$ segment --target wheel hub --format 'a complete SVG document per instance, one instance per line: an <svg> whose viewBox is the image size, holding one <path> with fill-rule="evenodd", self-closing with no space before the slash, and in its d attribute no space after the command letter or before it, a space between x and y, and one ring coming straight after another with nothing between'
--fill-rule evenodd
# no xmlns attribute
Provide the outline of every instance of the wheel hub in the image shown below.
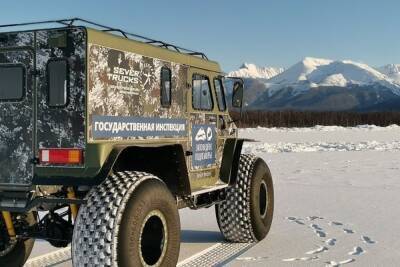
<svg viewBox="0 0 400 267"><path fill-rule="evenodd" d="M268 195L267 186L265 182L266 181L262 181L260 186L259 199L259 203L260 215L263 219L266 217L268 205Z"/></svg>
<svg viewBox="0 0 400 267"><path fill-rule="evenodd" d="M142 225L140 235L140 255L141 261L143 266L160 266L165 254L167 247L167 227L166 220L163 214L158 210L154 210L147 215Z"/></svg>

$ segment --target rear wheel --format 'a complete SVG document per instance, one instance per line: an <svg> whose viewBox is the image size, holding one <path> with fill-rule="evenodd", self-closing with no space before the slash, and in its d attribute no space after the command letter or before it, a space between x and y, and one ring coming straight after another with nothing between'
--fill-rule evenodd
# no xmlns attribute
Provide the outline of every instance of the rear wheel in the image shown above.
<svg viewBox="0 0 400 267"><path fill-rule="evenodd" d="M165 184L158 178L150 174L138 172L121 172L112 175L101 185L89 193L87 204L81 207L75 226L72 246L73 266L175 266L178 260L180 244L180 226L179 215L175 200Z"/></svg>
<svg viewBox="0 0 400 267"><path fill-rule="evenodd" d="M6 228L3 216L2 217L0 212L0 266L14 267L18 267L23 266L30 255L34 244L34 239L27 239L13 240L10 238ZM32 226L36 221L33 213L29 213L26 215L18 215L23 217L23 223L26 223Z"/></svg>
<svg viewBox="0 0 400 267"><path fill-rule="evenodd" d="M268 166L262 159L252 155L243 154L240 158L237 180L236 184L232 187L228 189L227 193L226 200L216 205L216 214L219 227L222 233L227 240L233 242L256 242L265 238L269 231L272 223L274 204L274 194L272 178Z"/></svg>

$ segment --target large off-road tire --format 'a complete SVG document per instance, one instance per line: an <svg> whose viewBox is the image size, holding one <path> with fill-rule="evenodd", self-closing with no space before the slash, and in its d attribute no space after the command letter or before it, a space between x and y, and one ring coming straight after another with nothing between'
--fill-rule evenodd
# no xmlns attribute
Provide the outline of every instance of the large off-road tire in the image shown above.
<svg viewBox="0 0 400 267"><path fill-rule="evenodd" d="M22 239L15 241L10 241L6 228L3 217L0 212L0 236L1 240L0 251L0 266L15 267L22 267L30 256L32 249L34 245L34 239ZM27 224L32 225L36 222L35 213L31 212L20 216L24 216Z"/></svg>
<svg viewBox="0 0 400 267"><path fill-rule="evenodd" d="M100 185L92 189L87 198L87 203L80 208L75 225L72 243L72 258L74 267L89 266L175 266L178 260L180 245L180 221L176 201L164 183L159 179L151 174L140 172L118 172L110 176Z"/></svg>
<svg viewBox="0 0 400 267"><path fill-rule="evenodd" d="M243 154L240 159L236 184L227 190L226 200L216 205L216 214L219 227L221 232L228 241L235 242L258 242L265 238L269 231L272 223L274 204L274 196L273 183L270 171L264 160L253 155Z"/></svg>

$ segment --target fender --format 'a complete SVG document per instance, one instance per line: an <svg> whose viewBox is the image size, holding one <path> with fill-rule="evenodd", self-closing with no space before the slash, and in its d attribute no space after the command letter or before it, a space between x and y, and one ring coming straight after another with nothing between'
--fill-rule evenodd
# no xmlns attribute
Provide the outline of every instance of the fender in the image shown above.
<svg viewBox="0 0 400 267"><path fill-rule="evenodd" d="M119 165L124 156L132 150L136 151L140 150L142 151L156 149L172 149L176 158L176 164L179 164L179 176L175 177L176 181L167 180L163 181L168 185L173 182L177 183L178 189L178 193L184 195L190 195L190 184L184 151L182 146L177 144L161 144L158 146L146 146L124 145L115 145L111 151L97 174L93 177L65 177L61 176L53 177L43 177L35 176L33 181L35 185L53 185L76 186L84 185L87 186L93 186L98 185L104 181L114 170L116 168L120 167ZM141 171L149 172L155 175L158 174L146 169ZM135 160L135 155L133 155L131 160ZM154 166L158 166L156 163Z"/></svg>
<svg viewBox="0 0 400 267"><path fill-rule="evenodd" d="M113 171L127 171L125 170L148 172L158 177L170 188L171 192L180 195L186 195L190 194L190 184L186 162L185 154L182 145L178 144L161 144L157 146L118 146L113 149L109 157L96 177L96 179L102 181L108 177Z"/></svg>
<svg viewBox="0 0 400 267"><path fill-rule="evenodd" d="M220 178L223 182L230 184L228 185L233 185L236 183L240 156L242 151L243 143L246 141L254 141L249 139L228 138L225 143L224 148L222 161L221 165Z"/></svg>

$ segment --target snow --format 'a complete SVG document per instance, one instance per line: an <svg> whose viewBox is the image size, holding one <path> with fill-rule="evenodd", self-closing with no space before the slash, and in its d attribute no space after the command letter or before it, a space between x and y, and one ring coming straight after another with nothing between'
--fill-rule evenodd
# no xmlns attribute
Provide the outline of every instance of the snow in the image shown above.
<svg viewBox="0 0 400 267"><path fill-rule="evenodd" d="M244 250L242 255L223 264L229 266L336 266L348 264L352 266L397 266L400 261L400 226L399 222L400 184L400 150L390 145L400 140L400 126L394 125L383 127L371 125L362 125L357 127L319 126L308 128L259 128L239 129L240 137L257 139L260 143L246 143L246 149L251 148L254 153L264 159L269 166L274 180L275 200L274 218L271 230L267 238L249 249ZM213 208L194 211L183 208L180 212L182 230L180 260L186 259L192 255L223 241L216 222ZM316 149L306 152L299 150L270 152L254 149L259 146L266 144L282 147L286 144L324 144L334 144L332 149L326 150ZM383 147L383 150L367 148L356 150L340 149L343 143L359 144L364 143L377 143L376 147ZM35 247L33 256L44 253L50 248L39 241ZM71 266L70 262L59 266Z"/></svg>
<svg viewBox="0 0 400 267"><path fill-rule="evenodd" d="M229 72L228 76L240 77L244 78L267 79L266 83L267 87L276 90L282 88L291 86L300 91L314 87L323 86L334 86L345 87L351 85L369 85L377 83L388 87L400 95L400 64L390 64L377 68L373 68L366 64L350 60L337 60L309 57L305 57L303 60L286 69L279 67L260 67L251 63L243 63L241 67L237 70Z"/></svg>
<svg viewBox="0 0 400 267"><path fill-rule="evenodd" d="M233 77L252 78L269 79L283 72L284 70L283 68L271 67L259 67L254 64L248 63L244 63L240 68L239 70L233 71L228 74L228 76Z"/></svg>
<svg viewBox="0 0 400 267"><path fill-rule="evenodd" d="M400 149L392 144L400 141L400 126L394 125L383 127L371 125L364 125L356 127L320 126L308 128L262 128L240 129L240 135L245 138L257 139L260 143L247 143L245 147L264 159L268 164L274 179L275 199L275 211L274 220L269 237L240 256L249 261L238 260L231 262L228 266L338 266L349 264L353 266L396 266L400 260L400 239L398 234L400 230L399 196L400 182L399 176L400 170ZM287 151L269 151L256 148L267 146L284 147L288 144L299 144L306 145L332 143L332 149L294 149ZM342 143L363 144L361 143L377 144L373 147L365 147L359 150L343 148ZM262 256L267 259L257 261L249 260Z"/></svg>
<svg viewBox="0 0 400 267"><path fill-rule="evenodd" d="M247 153L251 153L264 152L271 153L294 152L319 152L342 151L365 151L370 150L385 151L400 150L400 141L395 141L388 143L386 142L369 141L365 142L359 142L355 143L351 142L336 142L332 143L326 142L316 142L294 143L284 143L280 142L275 144L269 144L268 142L256 145L245 145L243 150Z"/></svg>
<svg viewBox="0 0 400 267"><path fill-rule="evenodd" d="M311 82L319 83L324 80L328 76L332 75L339 74L349 83L356 84L369 84L381 80L385 80L386 76L375 70L367 65L350 61L334 61L329 64L323 65L318 66L315 70L307 76L308 80L313 81Z"/></svg>
<svg viewBox="0 0 400 267"><path fill-rule="evenodd" d="M343 75L344 74L338 73L340 74L333 74L328 76L324 79L322 81L320 84L322 86L336 86L345 87L348 85L348 81L347 80ZM315 85L314 87L316 87Z"/></svg>
<svg viewBox="0 0 400 267"><path fill-rule="evenodd" d="M390 89L395 94L400 95L400 65L393 64L374 69L366 64L348 60L335 60L319 58L307 57L301 61L287 69L271 67L259 67L254 64L248 63L244 63L239 70L230 72L227 76L262 79L266 80L265 84L269 91L270 96L282 89L289 88L293 88L293 94L296 95L308 90L311 88L331 86L342 87L348 87L353 85L362 86L371 86L378 85Z"/></svg>
<svg viewBox="0 0 400 267"><path fill-rule="evenodd" d="M308 80L308 76L318 69L320 67L328 65L332 63L332 60L322 59L308 57L289 68L279 75L276 76L269 80L268 83L277 84L295 84L300 81L304 81Z"/></svg>
<svg viewBox="0 0 400 267"><path fill-rule="evenodd" d="M400 140L394 137L393 133L397 133L400 137L400 128L397 124L386 127L381 127L373 125L361 125L356 127L324 126L317 126L309 128L270 128L240 129L240 134L247 138L259 141L254 143L250 142L244 144L244 151L247 153L260 153L264 152L269 153L296 152L321 152L344 151L368 151L372 150L379 151L400 151ZM375 132L380 132L380 137L376 140L369 140L369 136ZM299 133L308 133L300 141L298 137ZM267 134L268 138L266 142L262 142ZM340 140L336 136L341 136ZM276 139L276 143L271 141Z"/></svg>
<svg viewBox="0 0 400 267"><path fill-rule="evenodd" d="M270 96L279 90L290 87L294 88L294 94L297 94L315 87L324 86L331 86L346 87L350 85L357 85L361 86L366 85L373 85L377 84L389 88L396 94L400 95L400 83L366 64L356 62L348 60L338 61L308 57L289 68L280 74L266 81L266 85L270 90Z"/></svg>
<svg viewBox="0 0 400 267"><path fill-rule="evenodd" d="M386 65L377 69L379 71L384 74L388 77L395 81L396 83L400 83L400 64L390 64Z"/></svg>
<svg viewBox="0 0 400 267"><path fill-rule="evenodd" d="M278 132L282 133L283 132L316 132L316 133L320 132L345 131L351 133L355 131L359 132L360 131L386 131L384 132L400 131L400 126L395 124L388 126L384 127L373 125L359 125L354 127L332 126L326 126L318 125L311 127L304 127L300 128L294 127L290 128L280 127L273 127L269 128L265 127L261 127L259 126L256 128L239 129L240 133L244 135L248 133L253 133L259 131L263 134L263 133Z"/></svg>

